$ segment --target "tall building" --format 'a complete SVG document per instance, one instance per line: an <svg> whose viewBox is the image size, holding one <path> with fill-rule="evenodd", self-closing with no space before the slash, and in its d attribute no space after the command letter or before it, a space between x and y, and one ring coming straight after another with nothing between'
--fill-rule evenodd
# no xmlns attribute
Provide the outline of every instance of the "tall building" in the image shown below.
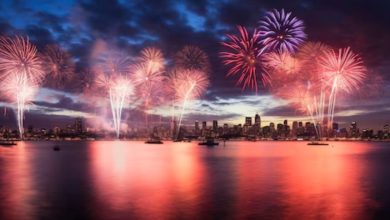
<svg viewBox="0 0 390 220"><path fill-rule="evenodd" d="M250 117L245 117L245 125L248 126L252 126L252 118Z"/></svg>
<svg viewBox="0 0 390 220"><path fill-rule="evenodd" d="M332 125L332 130L336 130L336 132L339 128L339 127L338 123L335 123L335 121Z"/></svg>
<svg viewBox="0 0 390 220"><path fill-rule="evenodd" d="M357 137L358 133L357 123L355 121L351 123L350 128L350 136L353 137Z"/></svg>
<svg viewBox="0 0 390 220"><path fill-rule="evenodd" d="M79 134L83 133L83 128L82 119L80 118L76 118L74 124L74 129L77 134Z"/></svg>
<svg viewBox="0 0 390 220"><path fill-rule="evenodd" d="M261 119L259 115L257 113L255 116L255 125L260 128L261 128Z"/></svg>
<svg viewBox="0 0 390 220"><path fill-rule="evenodd" d="M200 129L199 125L199 121L196 120L195 123L195 134L199 134Z"/></svg>
<svg viewBox="0 0 390 220"><path fill-rule="evenodd" d="M385 124L383 130L383 131L385 134L389 134L390 130L390 125L389 124Z"/></svg>
<svg viewBox="0 0 390 220"><path fill-rule="evenodd" d="M269 126L270 127L270 131L273 132L275 131L275 125L272 121Z"/></svg>
<svg viewBox="0 0 390 220"><path fill-rule="evenodd" d="M293 133L294 132L296 132L298 128L298 122L297 121L293 121L292 126Z"/></svg>
<svg viewBox="0 0 390 220"><path fill-rule="evenodd" d="M203 130L207 129L207 123L208 122L204 121L202 123L202 128Z"/></svg>
<svg viewBox="0 0 390 220"><path fill-rule="evenodd" d="M218 121L217 120L213 120L213 130L215 133L218 129Z"/></svg>
<svg viewBox="0 0 390 220"><path fill-rule="evenodd" d="M226 122L223 126L223 133L226 134L229 132L229 128L227 123Z"/></svg>

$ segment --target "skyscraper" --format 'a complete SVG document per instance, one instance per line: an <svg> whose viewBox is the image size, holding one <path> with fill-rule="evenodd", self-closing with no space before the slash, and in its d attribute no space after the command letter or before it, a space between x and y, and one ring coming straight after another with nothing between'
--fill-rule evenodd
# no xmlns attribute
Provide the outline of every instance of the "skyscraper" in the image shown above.
<svg viewBox="0 0 390 220"><path fill-rule="evenodd" d="M79 134L83 133L83 129L82 120L81 118L76 118L74 124L74 128L76 133Z"/></svg>
<svg viewBox="0 0 390 220"><path fill-rule="evenodd" d="M199 126L199 121L196 120L195 123L195 134L199 134L200 129Z"/></svg>
<svg viewBox="0 0 390 220"><path fill-rule="evenodd" d="M213 130L215 133L218 129L218 121L217 120L213 120Z"/></svg>
<svg viewBox="0 0 390 220"><path fill-rule="evenodd" d="M245 125L248 126L252 126L252 118L250 117L245 117Z"/></svg>
<svg viewBox="0 0 390 220"><path fill-rule="evenodd" d="M338 123L335 123L335 121L332 125L332 130L338 130L339 128L339 127Z"/></svg>
<svg viewBox="0 0 390 220"><path fill-rule="evenodd" d="M257 113L255 116L255 125L259 127L260 129L261 127L261 119L259 115Z"/></svg>
<svg viewBox="0 0 390 220"><path fill-rule="evenodd" d="M207 129L207 123L208 122L204 121L202 123L202 128L203 130Z"/></svg>
<svg viewBox="0 0 390 220"><path fill-rule="evenodd" d="M270 126L270 131L273 132L275 131L275 124L272 122L271 121L269 128Z"/></svg>
<svg viewBox="0 0 390 220"><path fill-rule="evenodd" d="M357 123L355 121L351 123L350 130L350 136L353 137L357 137L358 133Z"/></svg>

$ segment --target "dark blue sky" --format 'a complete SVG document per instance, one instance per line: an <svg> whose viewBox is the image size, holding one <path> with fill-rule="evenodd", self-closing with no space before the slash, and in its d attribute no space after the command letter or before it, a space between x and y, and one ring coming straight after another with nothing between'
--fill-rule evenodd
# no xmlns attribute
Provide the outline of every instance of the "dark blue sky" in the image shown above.
<svg viewBox="0 0 390 220"><path fill-rule="evenodd" d="M374 96L370 95L371 89L363 87L362 92L351 97L341 97L336 119L342 123L347 123L352 120L357 120L362 126L378 128L390 122L390 90L389 86L390 76L390 12L390 1L380 0L373 2L363 0L349 1L329 0L325 1L293 0L286 1L272 0L261 1L257 0L242 1L212 0L182 1L117 1L113 0L81 1L58 1L48 0L34 1L2 0L0 4L0 35L26 35L42 50L45 45L55 43L68 50L76 63L76 74L80 75L82 70L89 66L89 56L99 42L105 42L113 47L120 48L134 56L145 46L154 46L160 48L166 57L171 57L184 46L190 44L198 46L208 53L211 63L211 86L202 101L195 103L190 110L187 120L218 119L233 123L242 123L244 115L253 115L259 111L265 121L278 120L285 118L302 118L302 114L291 108L282 101L272 98L266 90L260 92L257 96L251 91L242 92L240 88L235 87L235 79L225 77L226 70L221 64L218 54L221 48L219 43L227 33L235 32L235 25L243 25L251 29L255 28L265 11L275 8L289 10L305 22L306 32L310 41L320 41L336 48L351 46L354 51L360 53L371 73L381 75L384 80L381 90ZM27 118L26 124L38 124L49 123L49 126L67 123L72 116L87 116L95 110L78 95L80 91L74 83L60 90L54 88L41 90ZM0 123L10 124L13 119L12 113L0 117ZM154 112L164 114L163 109ZM52 118L47 122L47 114Z"/></svg>

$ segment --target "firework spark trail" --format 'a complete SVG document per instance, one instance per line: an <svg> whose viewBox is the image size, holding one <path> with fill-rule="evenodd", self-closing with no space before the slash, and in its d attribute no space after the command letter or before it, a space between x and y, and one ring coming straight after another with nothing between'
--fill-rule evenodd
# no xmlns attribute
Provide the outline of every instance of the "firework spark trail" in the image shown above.
<svg viewBox="0 0 390 220"><path fill-rule="evenodd" d="M5 91L6 96L11 100L16 103L17 125L18 123L19 134L21 139L23 138L24 130L24 113L26 106L26 104L32 100L35 93L45 74L42 67L42 63L38 55L36 47L29 42L28 38L18 37L19 36L13 38L5 37L0 37L0 78L2 85L1 89Z"/></svg>
<svg viewBox="0 0 390 220"><path fill-rule="evenodd" d="M294 56L298 61L300 69L299 68L298 74L295 75L295 81L297 80L302 82L306 84L306 88L311 97L313 101L311 102L313 106L311 109L313 110L313 119L315 119L315 122L319 127L317 134L320 139L323 135L323 127L324 123L326 106L327 90L324 85L324 81L321 76L320 59L325 53L331 49L328 46L318 42L306 42L301 46L299 50Z"/></svg>
<svg viewBox="0 0 390 220"><path fill-rule="evenodd" d="M104 90L109 99L116 136L118 139L120 136L120 131L122 115L122 111L126 101L133 93L134 88L132 83L127 77L130 71L130 59L125 54L114 51L110 51L106 54L102 54L96 65L94 66L96 75L97 74L95 82L96 87L101 88Z"/></svg>
<svg viewBox="0 0 390 220"><path fill-rule="evenodd" d="M186 108L187 102L193 90L196 85L195 81L194 83L193 81L190 85L190 86L184 97L184 98L181 109L180 114L178 126L178 132L176 138L178 138L179 134L182 121L183 116Z"/></svg>
<svg viewBox="0 0 390 220"><path fill-rule="evenodd" d="M220 56L222 59L222 63L230 67L227 76L233 76L239 74L237 85L242 85L243 90L247 87L251 87L251 89L254 89L257 94L258 88L258 80L261 80L264 85L268 84L270 80L268 74L263 66L263 56L264 48L262 48L259 42L259 35L256 29L251 37L247 31L243 26L238 26L239 35L232 35L230 34L226 35L228 39L228 42L221 42L222 46L226 47L227 51L220 52Z"/></svg>
<svg viewBox="0 0 390 220"><path fill-rule="evenodd" d="M36 93L37 89L36 85L31 84L26 80L25 75L13 75L6 78L2 89L4 92L6 97L12 100L16 103L16 113L17 123L20 134L20 138L23 138L24 130L24 112L28 104L31 104L31 101Z"/></svg>
<svg viewBox="0 0 390 220"><path fill-rule="evenodd" d="M162 95L161 92L162 88L161 84L166 80L166 76L164 74L165 65L165 61L162 53L159 49L153 48L147 48L141 51L140 62L133 66L134 73L132 76L132 78L137 87L137 92L138 96L142 99L143 103L145 118L145 122L148 128L149 126L149 116L148 112L151 108L151 103L155 105L161 104L160 103Z"/></svg>
<svg viewBox="0 0 390 220"><path fill-rule="evenodd" d="M303 21L291 15L291 12L285 12L283 8L279 11L275 9L274 10L267 12L264 18L260 21L259 32L262 37L261 42L267 49L293 53L297 50L298 46L306 40L306 35L304 31L305 27Z"/></svg>
<svg viewBox="0 0 390 220"><path fill-rule="evenodd" d="M333 123L334 114L336 105L336 97L340 90L347 93L350 93L355 90L359 89L366 77L367 72L366 68L363 64L363 62L358 54L354 54L350 48L339 49L337 54L334 50L325 52L323 57L321 59L322 77L324 81L331 89L329 97L328 112L328 127L330 127Z"/></svg>
<svg viewBox="0 0 390 220"><path fill-rule="evenodd" d="M171 73L170 80L171 78L172 85L171 85L175 92L175 97L178 103L181 103L181 108L180 112L178 128L176 136L177 139L179 135L183 117L184 117L188 101L195 99L199 97L204 93L208 86L209 82L208 75L204 72L196 70L188 70L179 69L181 70L176 70Z"/></svg>
<svg viewBox="0 0 390 220"><path fill-rule="evenodd" d="M114 81L113 86L109 88L109 95L111 108L114 124L114 126L117 138L119 138L122 115L122 111L127 97L132 94L132 86L128 80L121 78L115 82Z"/></svg>

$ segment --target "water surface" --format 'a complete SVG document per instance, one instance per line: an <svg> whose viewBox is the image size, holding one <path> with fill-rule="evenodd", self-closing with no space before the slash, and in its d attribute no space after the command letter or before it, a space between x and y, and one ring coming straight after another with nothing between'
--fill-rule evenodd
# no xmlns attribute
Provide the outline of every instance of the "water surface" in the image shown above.
<svg viewBox="0 0 390 220"><path fill-rule="evenodd" d="M52 151L53 142L19 142L17 147L10 148L0 147L0 219L176 219L353 219L390 219L390 143L350 142L332 142L330 146L308 146L303 142L227 142L225 146L209 148L199 146L195 143L177 143L167 142L163 145L146 145L142 142L108 141L90 142L61 142L61 152Z"/></svg>

